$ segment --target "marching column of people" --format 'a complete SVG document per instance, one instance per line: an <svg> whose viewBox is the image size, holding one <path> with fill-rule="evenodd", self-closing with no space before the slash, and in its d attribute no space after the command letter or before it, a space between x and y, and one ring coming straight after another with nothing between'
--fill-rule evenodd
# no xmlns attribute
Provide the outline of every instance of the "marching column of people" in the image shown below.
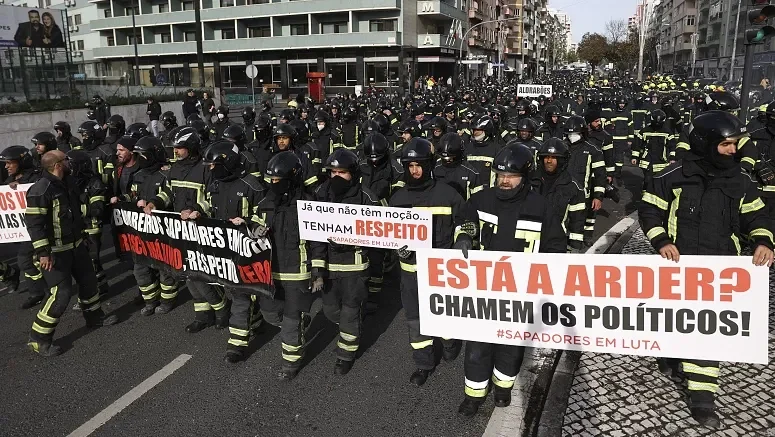
<svg viewBox="0 0 775 437"><path fill-rule="evenodd" d="M194 300L194 320L184 328L192 334L212 326L229 330L225 362L244 362L251 339L264 321L281 329L280 378L292 381L303 368L313 301L322 299L324 317L337 326L335 374L346 375L355 364L365 330L370 329L366 316L378 311L390 279L397 279L414 368L408 380L418 386L425 384L440 360L455 361L462 349L462 340L424 336L420 328L416 257L407 247L391 250L352 246L335 241L305 241L300 238L297 204L311 200L350 207L387 206L428 210L433 216L433 248L460 249L466 258L473 249L530 253L578 253L593 243L596 219L606 196L618 202L616 185L622 187L624 165L633 164L644 176L640 213L642 228L661 257L677 261L680 254L739 255L746 240L754 247L754 264L772 265L775 170L770 149L775 142L775 103L764 104L748 128L734 115L740 106L733 94L715 88L702 93L697 84L676 86L672 78L654 77L643 83L550 77L557 91L553 96L519 97L513 84L482 82L456 91L439 86L402 97L382 92L340 96L317 103L300 97L276 116L267 102L259 111L245 107L239 123L229 119L230 108L209 103L203 120L192 91L184 105L184 123L149 99L150 130L142 123L128 123L96 98L85 122L77 125L78 140L64 120L32 138L34 147L10 146L0 153L11 189L28 182L26 223L33 241L19 245L16 267L0 263L0 284L15 292L22 271L29 293L23 309L43 304L33 323L28 347L46 357L62 352L53 341L54 331L73 291L70 282L75 277L79 308L90 328L116 323L116 317L103 314L99 301L109 288L100 259L101 237L112 205L128 201L150 214L160 210L179 213L182 220L217 219L271 242L274 294L256 294L230 286L225 288L189 278L184 281ZM464 397L459 413L474 416L491 390L497 407L506 407L523 358L523 347L466 342L464 358ZM718 427L714 395L718 388L719 363L664 357L658 361L659 369L673 378L681 368L689 380L692 417L705 426ZM142 316L172 312L182 281L172 272L133 262ZM73 263L88 256L92 263Z"/></svg>

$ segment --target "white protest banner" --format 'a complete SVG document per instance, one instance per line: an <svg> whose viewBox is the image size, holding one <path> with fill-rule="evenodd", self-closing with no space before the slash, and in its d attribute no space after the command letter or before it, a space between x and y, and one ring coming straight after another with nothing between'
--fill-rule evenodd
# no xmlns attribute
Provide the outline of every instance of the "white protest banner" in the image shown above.
<svg viewBox="0 0 775 437"><path fill-rule="evenodd" d="M769 268L752 266L750 257L698 256L681 256L679 264L665 260L655 255L606 255L584 256L561 254L523 254L508 252L470 251L468 260L457 250L432 249L417 251L417 264L421 333L429 336L522 346L645 356L669 357L768 364L768 324Z"/></svg>
<svg viewBox="0 0 775 437"><path fill-rule="evenodd" d="M542 95L548 97L552 95L552 85L530 84L519 84L517 90L517 97L532 97L536 98Z"/></svg>
<svg viewBox="0 0 775 437"><path fill-rule="evenodd" d="M338 243L348 245L396 249L407 246L409 250L432 247L432 213L428 210L354 205L299 200L297 203L300 237L309 241L327 242L329 238Z"/></svg>
<svg viewBox="0 0 775 437"><path fill-rule="evenodd" d="M30 241L29 235L27 231L24 216L26 208L26 193L28 189L33 184L23 184L17 186L16 191L7 185L0 186L0 244L17 242Z"/></svg>

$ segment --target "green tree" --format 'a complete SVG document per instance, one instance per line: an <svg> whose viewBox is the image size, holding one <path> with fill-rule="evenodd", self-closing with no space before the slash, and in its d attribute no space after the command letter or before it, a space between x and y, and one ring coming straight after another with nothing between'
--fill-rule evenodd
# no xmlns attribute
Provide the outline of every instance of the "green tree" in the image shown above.
<svg viewBox="0 0 775 437"><path fill-rule="evenodd" d="M598 33L586 33L583 36L581 41L578 46L577 54L578 58L591 64L593 71L602 61L608 53L609 47L608 42L604 36Z"/></svg>

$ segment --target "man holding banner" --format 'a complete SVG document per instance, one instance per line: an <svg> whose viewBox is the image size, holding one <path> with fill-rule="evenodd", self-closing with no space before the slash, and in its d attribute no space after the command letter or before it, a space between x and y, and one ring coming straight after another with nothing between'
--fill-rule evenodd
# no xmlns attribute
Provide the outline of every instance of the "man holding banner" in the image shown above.
<svg viewBox="0 0 775 437"><path fill-rule="evenodd" d="M460 248L467 259L468 250L477 247L482 250L505 251L521 253L566 253L567 238L561 222L562 217L555 213L546 198L530 188L529 176L533 166L533 152L524 144L512 142L499 152L493 160L493 171L496 175L496 185L473 195L464 207L465 223L457 227L454 248ZM467 341L465 355L465 398L458 411L468 417L475 415L485 399L492 383L494 389L495 405L500 408L510 405L512 388L524 356L525 347Z"/></svg>
<svg viewBox="0 0 775 437"><path fill-rule="evenodd" d="M368 295L367 285L369 261L366 251L361 247L338 243L330 238L327 243L311 242L313 292L321 291L323 300L323 312L329 320L339 325L339 335L335 373L343 375L348 373L353 365L362 335L362 309ZM363 188L360 182L360 163L356 154L345 148L338 148L326 158L325 167L328 171L328 179L315 191L315 200L342 205L353 205L349 208L357 208L362 205L369 206L380 206L379 200L375 194Z"/></svg>
<svg viewBox="0 0 775 437"><path fill-rule="evenodd" d="M449 185L433 180L432 171L435 164L435 158L431 148L431 143L424 139L415 138L402 148L401 162L404 167L405 186L394 193L390 200L390 206L401 208L411 208L430 211L432 215L432 236L433 248L451 249L456 226L462 223L462 213L463 199L457 191ZM417 368L411 376L409 381L419 386L423 385L435 368L436 362L433 337L422 335L420 328L416 254L404 246L398 250L401 270L401 298L406 316L413 356ZM462 346L461 340L443 339L443 357L447 362L456 359Z"/></svg>
<svg viewBox="0 0 775 437"><path fill-rule="evenodd" d="M678 262L681 255L717 255L740 256L740 245L737 235L740 231L751 240L754 248L753 263L758 266L773 264L773 236L764 204L758 194L756 183L743 173L735 157L739 140L745 136L746 129L743 123L734 115L720 111L709 111L695 118L689 138L690 150L682 160L670 165L652 178L647 178L639 213L643 230L653 246L663 258ZM715 411L715 394L718 390L719 361L686 359L680 360L691 395L691 414L703 427L718 428L721 422ZM658 366L667 375L678 374L678 359L661 359Z"/></svg>

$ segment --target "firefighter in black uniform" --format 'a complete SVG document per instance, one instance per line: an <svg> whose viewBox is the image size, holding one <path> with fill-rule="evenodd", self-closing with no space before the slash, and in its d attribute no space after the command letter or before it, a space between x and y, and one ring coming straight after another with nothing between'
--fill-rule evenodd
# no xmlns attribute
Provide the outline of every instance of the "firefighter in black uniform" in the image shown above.
<svg viewBox="0 0 775 437"><path fill-rule="evenodd" d="M570 159L568 165L568 169L573 179L583 187L587 201L586 206L586 217L584 229L584 241L586 245L591 245L594 232L596 213L602 206L602 200L605 194L606 177L603 152L586 140L588 127L583 117L577 116L572 116L564 123L564 129L567 140L570 145Z"/></svg>
<svg viewBox="0 0 775 437"><path fill-rule="evenodd" d="M247 149L251 152L256 159L260 170L265 167L271 157L264 152L267 151L271 151L273 143L272 128L272 120L267 114L260 114L258 117L256 122L253 127L254 133L254 140L247 145ZM259 162L262 158L267 160L263 162Z"/></svg>
<svg viewBox="0 0 775 437"><path fill-rule="evenodd" d="M311 200L311 196L305 192L303 181L303 167L298 155L292 151L286 150L275 154L267 164L265 174L269 181L266 196L258 202L251 220L252 231L256 236L269 238L272 244L272 276L276 293L283 297L285 301L282 320L281 333L283 365L279 377L286 380L294 379L302 365L303 350L305 343L304 330L310 319L309 314L314 298L311 292L311 265L309 257L309 243L299 238L299 224L297 210L297 200Z"/></svg>
<svg viewBox="0 0 775 437"><path fill-rule="evenodd" d="M434 145L434 150L438 147L440 140L444 134L449 132L448 128L448 124L445 118L441 117L434 117L428 125L428 134L427 138Z"/></svg>
<svg viewBox="0 0 775 437"><path fill-rule="evenodd" d="M496 174L496 186L487 188L471 197L464 207L464 221L455 232L457 238L453 247L461 250L467 259L469 249L534 253L565 253L567 240L561 222L548 200L530 188L529 176L534 160L534 155L528 147L519 143L510 143L497 154L493 162L493 170ZM465 355L465 398L459 408L459 413L469 417L475 415L487 396L490 385L494 387L495 405L500 408L510 405L512 388L524 356L525 347L467 341Z"/></svg>
<svg viewBox="0 0 775 437"><path fill-rule="evenodd" d="M34 307L42 301L46 293L46 286L38 263L34 256L34 249L31 241L19 243L17 255L17 263L18 269L6 265L3 270L2 281L13 290L18 289L20 270L23 274L27 281L28 297L21 305L22 310ZM21 184L34 183L40 176L40 172L36 170L31 152L26 147L18 145L6 148L0 155L0 161L4 161L9 177L4 183L15 189Z"/></svg>
<svg viewBox="0 0 775 437"><path fill-rule="evenodd" d="M752 173L759 182L759 188L769 216L775 218L775 102L771 102L766 106L764 126L753 131L749 131L750 141L755 146L752 150L756 150L756 163L754 164ZM745 161L750 161L750 157Z"/></svg>
<svg viewBox="0 0 775 437"><path fill-rule="evenodd" d="M663 258L678 262L681 255L708 255L739 256L741 252L738 234L749 238L753 251L753 263L758 266L771 266L773 261L773 245L772 222L759 195L755 183L741 168L735 157L737 143L746 133L744 124L734 115L718 111L708 111L693 119L693 129L689 137L690 151L681 159L646 181L639 212L642 227L654 248ZM715 394L718 390L719 362L702 360L680 360L687 380L691 403L690 407L693 418L706 427L719 428L720 421L715 411ZM678 359L659 359L659 368L668 376L678 372Z"/></svg>
<svg viewBox="0 0 775 437"><path fill-rule="evenodd" d="M53 335L60 318L66 310L73 291L71 281L75 280L87 327L95 327L115 324L119 319L114 315L106 317L100 306L100 297L92 264L78 261L90 258L88 250L83 241L84 224L80 213L81 207L78 190L69 174L68 160L63 152L56 150L46 153L42 158L43 175L27 192L26 225L46 283L49 289L44 306L38 313L32 326L28 347L33 351L43 356L54 356L61 353L61 348L52 344Z"/></svg>
<svg viewBox="0 0 775 437"><path fill-rule="evenodd" d="M138 167L137 171L131 173L128 192L120 199L131 202L142 208L162 191L168 183L169 172L161 169L166 163L166 155L164 147L159 139L152 137L145 137L137 142L133 150ZM167 314L173 309L178 292L178 282L171 272L162 268L156 268L140 263L134 263L133 272L144 302L144 306L141 310L141 315L148 316L155 314Z"/></svg>
<svg viewBox="0 0 775 437"><path fill-rule="evenodd" d="M107 146L110 149L111 153L115 153L116 142L126 134L126 123L124 119L121 115L115 114L110 117L107 124L106 135L103 139L101 145Z"/></svg>
<svg viewBox="0 0 775 437"><path fill-rule="evenodd" d="M81 136L83 149L90 157L94 171L101 179L106 186L111 186L112 182L112 175L114 168L114 160L115 152L109 144L100 144L100 138L102 130L94 121L88 121L83 123L79 126L78 131Z"/></svg>
<svg viewBox="0 0 775 437"><path fill-rule="evenodd" d="M228 221L237 226L247 225L250 221L255 208L266 193L266 186L260 179L244 170L241 164L241 155L235 145L228 141L221 140L212 144L205 152L202 163L209 167L211 179L205 191L210 209L205 213L210 217L224 221ZM264 294L258 296L250 294L245 291L226 287L232 297L231 314L229 321L229 337L225 361L231 363L236 363L245 359L252 330L258 327L263 319L272 325L280 327L283 313L282 300L279 296L272 297Z"/></svg>
<svg viewBox="0 0 775 437"><path fill-rule="evenodd" d="M541 143L534 138L537 129L536 124L531 118L522 118L516 125L519 142L527 146L533 153L535 155Z"/></svg>
<svg viewBox="0 0 775 437"><path fill-rule="evenodd" d="M404 185L403 179L404 173L403 167L391 156L388 141L382 134L375 132L366 137L363 144L363 151L365 158L360 162L361 185L376 195L381 205L386 206L393 192ZM368 288L369 294L366 306L367 313L372 313L376 311L379 305L379 296L383 286L385 268L392 256L386 249L368 248L369 268L369 275Z"/></svg>
<svg viewBox="0 0 775 437"><path fill-rule="evenodd" d="M312 257L312 270L313 292L321 291L323 300L323 312L329 320L339 325L339 335L335 373L343 375L348 373L352 367L362 335L362 317L361 310L368 296L367 284L369 261L366 251L360 247L340 244L329 238L328 243L310 241L310 249ZM325 167L329 172L329 179L320 185L315 193L314 200L321 202L329 202L342 205L369 206L379 206L379 200L375 194L364 188L360 182L360 166L358 157L354 152L341 148L328 156Z"/></svg>
<svg viewBox="0 0 775 437"><path fill-rule="evenodd" d="M571 176L568 170L568 165L570 158L570 150L565 142L557 138L552 138L542 144L538 152L538 163L535 171L531 176L531 185L535 191L545 197L550 204L556 216L567 218L563 223L568 239L568 252L579 252L583 246L583 230L585 219L585 197L583 188Z"/></svg>
<svg viewBox="0 0 775 437"><path fill-rule="evenodd" d="M336 148L342 147L341 136L339 132L334 125L329 114L323 111L318 111L315 115L314 120L314 124L316 128L312 133L313 141L322 154L321 159L323 163L333 151Z"/></svg>
<svg viewBox="0 0 775 437"><path fill-rule="evenodd" d="M233 124L229 119L229 109L224 106L219 106L216 111L216 121L212 123L212 126L210 134L210 140L215 141L222 138L225 130Z"/></svg>
<svg viewBox="0 0 775 437"><path fill-rule="evenodd" d="M66 153L75 187L79 194L82 207L80 211L84 225L84 233L97 280L99 291L105 295L108 291L108 283L104 273L100 259L101 242L103 221L106 216L108 199L107 197L108 189L94 172L91 166L91 161L87 153L81 150L76 150ZM79 309L80 305L75 308Z"/></svg>
<svg viewBox="0 0 775 437"><path fill-rule="evenodd" d="M194 220L208 211L205 190L210 177L208 169L201 162L201 140L193 128L185 127L178 131L173 141L173 145L177 159L171 166L168 183L155 197L146 203L145 212L150 215L155 208L180 212L181 220ZM194 302L195 320L185 328L188 333L196 333L214 324L218 330L228 326L229 309L228 302L221 289L201 281L187 279L187 285Z"/></svg>
<svg viewBox="0 0 775 437"><path fill-rule="evenodd" d="M588 126L587 141L598 149L602 151L604 159L607 182L611 182L616 170L615 155L612 137L603 127L603 122L601 119L601 111L594 109L590 109L584 116L586 122Z"/></svg>
<svg viewBox="0 0 775 437"><path fill-rule="evenodd" d="M400 159L403 147L414 138L418 138L422 136L422 129L420 123L413 119L408 119L410 120L403 121L396 131L399 135L398 142L393 149L393 159Z"/></svg>
<svg viewBox="0 0 775 437"><path fill-rule="evenodd" d="M634 139L634 135L632 115L629 109L627 109L627 100L623 97L619 97L616 102L616 106L612 114L605 127L612 139L613 145L613 155L615 166L613 173L617 185L622 187L622 171L625 157Z"/></svg>
<svg viewBox="0 0 775 437"><path fill-rule="evenodd" d="M431 212L433 216L433 247L447 249L452 248L455 226L462 224L462 214L463 198L449 185L435 181L432 177L432 171L435 161L429 141L417 137L404 147L401 161L405 171L404 178L406 185L394 193L388 205L395 207L423 209ZM423 385L435 368L436 362L434 347L434 338L422 335L420 329L417 272L415 253L403 247L396 252L400 258L401 276L401 300L405 311L414 361L417 368L410 378L410 382L419 386ZM443 339L443 357L447 362L456 359L463 343L459 340Z"/></svg>
<svg viewBox="0 0 775 437"><path fill-rule="evenodd" d="M674 153L677 141L666 122L666 116L664 112L658 109L651 112L649 116L650 124L641 131L638 135L632 149L632 165L638 165L644 172L644 176L648 177L661 171L668 165Z"/></svg>
<svg viewBox="0 0 775 437"><path fill-rule="evenodd" d="M72 135L71 127L66 121L59 121L54 124L54 129L56 133L56 138L58 149L66 153L70 150L75 150L81 148L81 141Z"/></svg>
<svg viewBox="0 0 775 437"><path fill-rule="evenodd" d="M341 145L351 151L355 151L358 145L360 136L360 128L357 117L357 108L349 106L343 110L339 129L341 136Z"/></svg>
<svg viewBox="0 0 775 437"><path fill-rule="evenodd" d="M486 186L493 186L495 178L491 171L492 161L498 149L495 137L495 127L493 122L489 116L485 115L476 120L470 127L472 134L470 140L470 144L465 147L467 161L470 165L480 176L480 182Z"/></svg>
<svg viewBox="0 0 775 437"><path fill-rule="evenodd" d="M320 157L314 156L310 159L311 150L307 149L301 150L298 144L297 133L293 126L287 123L280 123L274 128L273 135L273 141L268 149L263 148L259 149L254 149L259 167L259 171L265 176L265 182L268 183L266 170L266 166L272 157L279 152L290 151L297 155L302 165L304 177L303 181L303 186L307 188L310 193L314 191L319 179L319 175ZM317 160L313 163L311 159Z"/></svg>
<svg viewBox="0 0 775 437"><path fill-rule="evenodd" d="M261 178L261 173L259 169L256 157L247 149L246 145L247 139L246 132L243 126L238 124L234 124L228 127L227 127L223 134L223 139L227 140L238 148L240 157L240 164L242 168L255 177Z"/></svg>
<svg viewBox="0 0 775 437"><path fill-rule="evenodd" d="M545 115L546 121L538 130L535 135L540 141L544 142L553 137L556 138L563 138L562 125L560 118L562 114L560 110L555 106L551 105L546 108Z"/></svg>
<svg viewBox="0 0 775 437"><path fill-rule="evenodd" d="M242 125L246 138L245 143L248 144L254 140L254 127L256 119L256 115L255 110L249 106L244 108L241 115L242 115L243 124Z"/></svg>
<svg viewBox="0 0 775 437"><path fill-rule="evenodd" d="M479 173L465 161L464 148L462 140L457 133L447 133L442 136L438 146L436 148L435 152L439 159L434 167L433 174L434 179L452 186L465 200L469 199L471 195L483 189L485 184L481 181Z"/></svg>

